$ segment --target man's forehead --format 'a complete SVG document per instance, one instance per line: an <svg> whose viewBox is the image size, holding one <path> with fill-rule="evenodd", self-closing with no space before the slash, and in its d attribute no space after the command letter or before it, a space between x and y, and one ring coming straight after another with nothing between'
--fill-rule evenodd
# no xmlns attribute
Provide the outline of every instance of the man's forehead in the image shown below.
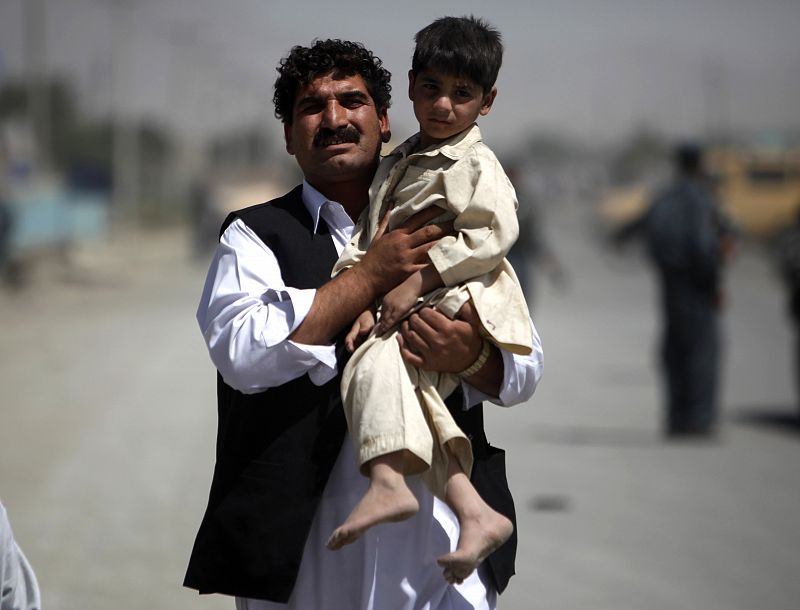
<svg viewBox="0 0 800 610"><path fill-rule="evenodd" d="M308 83L299 87L297 94L297 99L310 95L335 95L345 93L360 92L370 97L366 84L361 75L357 74L348 75L338 71L334 71L327 74L317 76Z"/></svg>

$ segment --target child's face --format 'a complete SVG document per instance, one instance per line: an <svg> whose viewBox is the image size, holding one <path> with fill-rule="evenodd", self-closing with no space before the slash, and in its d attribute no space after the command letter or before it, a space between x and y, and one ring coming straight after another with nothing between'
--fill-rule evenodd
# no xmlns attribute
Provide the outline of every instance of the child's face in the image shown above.
<svg viewBox="0 0 800 610"><path fill-rule="evenodd" d="M409 97L412 101L415 115L420 124L421 145L425 147L453 136L467 128L480 116L487 115L496 95L496 87L486 94L476 82L464 77L457 77L435 69L426 69L417 74L409 71Z"/></svg>

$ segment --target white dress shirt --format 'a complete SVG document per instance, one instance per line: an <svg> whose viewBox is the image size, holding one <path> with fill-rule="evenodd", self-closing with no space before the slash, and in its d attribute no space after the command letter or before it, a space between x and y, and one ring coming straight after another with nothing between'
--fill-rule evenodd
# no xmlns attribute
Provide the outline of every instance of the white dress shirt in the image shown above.
<svg viewBox="0 0 800 610"><path fill-rule="evenodd" d="M344 441L311 527L294 591L287 605L257 600L237 599L237 608L251 610L495 610L497 595L483 571L479 569L460 585L448 586L435 559L457 547L459 528L457 518L443 502L433 497L417 477L409 477L407 482L421 504L417 515L400 523L381 524L368 530L358 541L338 551L329 551L324 545L333 530L344 521L367 488L368 480L359 474L351 443ZM297 289L285 285L274 253L238 218L223 233L211 264L196 316L213 361L226 383L244 393L257 393L308 373L314 384L321 385L337 375L334 345L304 345L287 338L305 319L315 295L315 289ZM541 342L531 322L534 351L524 358L503 351L504 377L499 399L492 399L464 383L465 408L487 399L499 405L515 405L530 398L541 376L543 364ZM328 200L307 183L303 184L303 200L315 223L326 222L339 255L352 236L354 224L340 204Z"/></svg>
<svg viewBox="0 0 800 610"><path fill-rule="evenodd" d="M41 598L37 579L28 561L14 538L5 507L0 501L0 610L41 610Z"/></svg>

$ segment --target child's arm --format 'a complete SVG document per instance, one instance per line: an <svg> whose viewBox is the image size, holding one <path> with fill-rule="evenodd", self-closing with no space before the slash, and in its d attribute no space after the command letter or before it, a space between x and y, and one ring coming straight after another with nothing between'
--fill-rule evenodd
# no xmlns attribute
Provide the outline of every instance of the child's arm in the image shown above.
<svg viewBox="0 0 800 610"><path fill-rule="evenodd" d="M364 311L356 318L350 330L345 337L344 342L346 348L351 354L362 343L375 325L375 310L374 307Z"/></svg>
<svg viewBox="0 0 800 610"><path fill-rule="evenodd" d="M446 286L454 286L489 272L496 268L507 254L519 235L519 224L516 216L517 200L513 187L493 153L486 146L478 146L442 175L443 187L442 194L446 196L446 208L455 214L454 225L457 233L452 237L443 238L427 252L429 257L441 276Z"/></svg>
<svg viewBox="0 0 800 610"><path fill-rule="evenodd" d="M420 297L437 288L444 286L444 282L436 269L432 264L428 264L420 270L414 273L403 282L387 293L383 299L381 310L381 317L376 330L377 334L383 334L399 322L411 309Z"/></svg>

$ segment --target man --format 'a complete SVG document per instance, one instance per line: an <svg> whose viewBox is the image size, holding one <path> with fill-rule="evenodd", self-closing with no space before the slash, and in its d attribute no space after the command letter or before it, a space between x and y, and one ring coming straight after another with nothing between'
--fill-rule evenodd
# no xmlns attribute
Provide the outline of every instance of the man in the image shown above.
<svg viewBox="0 0 800 610"><path fill-rule="evenodd" d="M664 429L667 438L702 438L712 436L716 430L718 410L719 353L720 345L719 314L723 303L722 290L722 267L733 246L733 232L711 192L705 172L702 150L694 144L685 144L676 148L674 155L676 179L655 196L643 218L622 231L618 238L623 239L637 230L642 230L650 254L660 279L664 323L661 353L665 382L666 406Z"/></svg>
<svg viewBox="0 0 800 610"><path fill-rule="evenodd" d="M403 523L379 525L347 548L334 553L324 548L327 538L365 491L367 480L359 474L350 443L343 443L346 430L338 386L344 355L335 340L367 306L425 264L427 249L449 229L425 224L438 214L429 212L376 239L358 265L330 280L331 268L354 230L354 221L369 203L368 188L379 159L380 144L389 139L389 74L370 52L357 43L330 40L295 48L281 63L274 98L277 116L283 121L287 151L295 156L305 178L302 186L274 201L237 212L226 220L198 310L198 320L218 371L219 423L216 466L208 506L193 551L184 584L201 591L236 595L238 609L273 609L494 608L496 595L513 571L513 544L499 549L492 569L492 558L460 585L447 585L434 559L452 548L458 538L457 520L442 502L434 499L417 480L409 482L421 505L417 515ZM434 310L425 310L403 323L402 352L409 363L432 371L465 371L477 359L483 344L473 325L464 320L450 320ZM529 398L541 374L541 349L533 326L535 354L524 359L493 349L485 365L464 381L462 405L473 405L488 395L504 405ZM464 412L458 407L459 424L473 435L477 477L491 485L486 502L495 501L514 516L499 453L486 443L479 406Z"/></svg>
<svg viewBox="0 0 800 610"><path fill-rule="evenodd" d="M0 282L10 283L13 278L12 266L10 260L12 231L14 220L12 211L10 206L6 201L4 195L5 195L2 183L0 183Z"/></svg>

